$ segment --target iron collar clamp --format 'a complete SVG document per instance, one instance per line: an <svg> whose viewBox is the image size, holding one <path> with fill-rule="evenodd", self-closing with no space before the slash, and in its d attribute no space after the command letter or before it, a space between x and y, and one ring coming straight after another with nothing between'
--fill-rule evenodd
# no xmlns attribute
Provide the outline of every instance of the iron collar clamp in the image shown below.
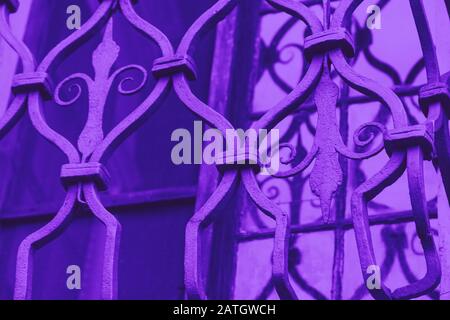
<svg viewBox="0 0 450 320"><path fill-rule="evenodd" d="M355 54L355 46L351 34L344 28L340 27L327 30L317 33L311 35L305 38L304 49L305 47L305 54L310 58L318 54L325 54L334 49L340 48L347 57L353 57Z"/></svg>
<svg viewBox="0 0 450 320"><path fill-rule="evenodd" d="M186 55L174 55L172 56L159 58L155 60L153 65L152 72L155 77L158 78L171 76L180 72L184 73L189 80L195 80L197 77L196 66L193 60L190 56Z"/></svg>
<svg viewBox="0 0 450 320"><path fill-rule="evenodd" d="M20 4L19 1L20 0L0 0L0 5L3 4L5 4L10 12L13 13L17 12L18 9Z"/></svg>
<svg viewBox="0 0 450 320"><path fill-rule="evenodd" d="M15 75L13 79L12 86L12 90L14 94L27 93L31 90L36 90L40 91L45 99L51 99L52 97L53 86L50 78L48 74L44 72L31 72L27 73L20 73Z"/></svg>
<svg viewBox="0 0 450 320"><path fill-rule="evenodd" d="M409 126L386 131L384 135L384 140L387 152L390 156L395 150L403 150L413 146L419 145L422 149L424 153L424 158L427 160L432 160L436 154L434 146L434 128L432 122L427 121L423 124Z"/></svg>
<svg viewBox="0 0 450 320"><path fill-rule="evenodd" d="M87 163L78 163L64 164L61 168L60 177L63 184L66 188L71 185L81 183L94 182L97 186L100 191L103 191L107 189L110 181L110 176L106 168L101 163L93 162L89 162Z"/></svg>
<svg viewBox="0 0 450 320"><path fill-rule="evenodd" d="M428 109L429 105L433 103L440 102L446 105L446 112L450 117L450 92L449 88L447 84L443 82L436 82L429 84L425 85L420 89L419 94L419 102L424 113L426 116L428 113Z"/></svg>

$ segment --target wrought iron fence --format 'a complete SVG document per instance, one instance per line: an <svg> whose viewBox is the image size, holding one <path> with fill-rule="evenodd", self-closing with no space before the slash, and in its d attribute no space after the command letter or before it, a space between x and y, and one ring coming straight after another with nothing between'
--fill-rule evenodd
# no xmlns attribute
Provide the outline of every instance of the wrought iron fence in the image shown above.
<svg viewBox="0 0 450 320"><path fill-rule="evenodd" d="M287 143L282 145L290 150L291 156L282 162L290 168L267 179L283 179L292 182L294 197L301 197L294 189L309 181L312 192L319 198L323 221L300 225L295 217L282 209L273 196L262 190L266 181L259 180L256 166L239 164L223 167L201 166L197 209L186 225L184 265L185 296L190 299L207 299L209 277L220 277L205 265L205 255L212 260L220 258L211 253L205 231L226 213L222 208L233 203L234 211L250 211L256 222L262 213L274 221L275 228L263 228L255 232L235 233L236 221L222 230L234 243L219 247L235 257L236 243L257 239L272 239L271 279L258 298L266 298L273 287L280 299L297 299L298 295L291 282L308 287L296 270L300 252L292 245L292 235L327 230L335 231L335 263L333 267L333 298L341 299L343 236L346 230L354 229L362 275L360 292L371 278L370 267L381 265L376 261L370 225L413 221L426 259L426 274L420 279L409 277L410 284L393 290L384 285L367 291L376 299L410 299L428 295L433 296L441 278L440 256L434 241L430 220L438 215L425 196L424 161L432 161L439 167L448 200L450 193L448 111L450 104L448 85L449 74L441 74L427 17L421 0L409 0L423 53L405 81L401 80L395 69L371 53L371 31L353 21L353 14L363 0L319 1L275 0L257 1L219 0L199 17L186 32L176 50L165 34L136 13L133 0L103 0L90 18L81 28L59 43L40 62L12 31L7 18L18 9L18 0L2 0L0 4L0 35L20 56L22 70L14 76L11 86L14 97L0 121L0 138L6 135L21 117L28 117L39 134L58 147L68 160L61 168L60 178L66 189L64 203L48 224L25 237L17 251L14 299L30 299L33 291L33 252L64 231L77 204L85 204L104 227L102 250L101 299L117 299L118 263L120 248L121 224L102 202L98 193L107 189L109 176L104 164L108 155L154 112L167 92L174 92L187 108L211 127L223 133L244 124L254 129L271 130L292 115L294 132L303 124L309 127L313 142L309 151L300 143L296 146ZM146 66L135 64L115 67L121 48L114 40L115 18L118 14L160 48L161 55L149 70ZM53 129L45 117L44 102L50 100L62 106L73 104L81 96L82 87L73 80L85 82L89 99L88 116L76 144ZM281 39L299 20L306 25L303 42L294 45L304 57L300 81L292 87L276 72L277 50ZM217 27L216 46L209 102L202 101L193 91L191 84L196 78L196 63L192 57L201 34ZM268 71L273 81L286 95L280 102L262 112L247 112L232 120L223 109L238 102L247 104L262 69ZM150 76L156 79L154 87L144 100L109 132L103 130L105 108L110 91L116 90L123 95L131 95L141 90ZM402 176L407 176L411 211L368 216L368 204L380 193ZM52 76L61 61L100 31L104 36L92 54L93 74L73 73L53 87ZM335 115L337 108L375 100L387 107L389 113L381 112L371 121L359 127L354 134L355 151L350 147L343 130L348 125ZM378 172L369 177L359 174L359 184L351 194L351 220L338 207L343 205L348 175L346 159L359 160L358 165L385 150L390 157ZM263 16L283 12L290 17L267 46L258 42L257 30ZM396 86L392 89L355 71L353 64L361 54L373 66L391 78ZM405 106L405 98L416 97L427 120L418 122ZM232 68L237 66L232 60L240 59L248 83L233 84ZM427 83L419 87L412 84L423 67L427 75ZM317 124L313 125L308 117L295 115L309 110L317 112ZM248 195L251 204L240 205L235 191ZM323 19L318 17L310 6L323 4ZM72 98L65 101L61 92L71 88ZM320 299L325 296L310 287L311 296ZM140 76L122 77L130 69ZM349 96L349 88L360 92L360 96ZM249 154L234 154L236 158L249 159ZM233 271L220 272L221 276L233 277ZM377 5L382 8L390 1L380 0ZM341 87L336 84L339 78L346 83ZM307 177L301 175L311 166L311 170ZM293 134L288 132L284 139L291 140ZM241 100L230 101L242 93ZM381 269L390 268L386 260ZM361 298L361 293L356 292L353 298ZM373 144L382 135L380 145ZM254 60L255 52L262 58ZM229 219L239 219L234 214Z"/></svg>

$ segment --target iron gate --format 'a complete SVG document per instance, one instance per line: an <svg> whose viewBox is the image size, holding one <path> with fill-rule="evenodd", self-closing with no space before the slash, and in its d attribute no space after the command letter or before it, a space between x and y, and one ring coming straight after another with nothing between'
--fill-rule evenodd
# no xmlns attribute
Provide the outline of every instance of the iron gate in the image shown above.
<svg viewBox="0 0 450 320"><path fill-rule="evenodd" d="M72 216L81 207L100 221L103 227L95 230L103 236L95 245L100 272L89 280L99 284L98 299L116 299L118 295L121 224L99 193L108 189L110 177L105 165L108 156L155 113L168 94L173 94L199 119L225 136L228 129L245 128L272 130L292 116L293 121L280 147L289 151L289 156L281 162L287 168L262 181L253 163L219 166L201 165L197 190L183 190L191 198L196 191L196 209L185 225L184 246L184 294L188 299L231 298L237 271L237 251L240 243L258 239L271 239L271 278L257 298L268 298L273 288L280 299L300 299L297 286L319 300L327 297L309 285L298 273L301 253L295 246L296 235L331 230L335 233L331 299L342 299L344 237L347 230L354 230L362 275L359 279L361 286L352 298L360 298L368 291L374 299L410 299L428 295L437 299L436 289L441 281L441 261L446 257L438 252L430 222L432 218L446 219L450 192L448 110L450 104L448 87L449 75L440 72L435 46L422 0L409 0L423 55L403 82L394 67L375 57L371 51L373 36L369 29L356 23L353 15L363 0L319 1L272 0L262 1L219 0L203 13L184 34L176 48L165 34L138 14L133 0L102 0L83 26L52 47L44 57L37 59L24 42L12 32L7 18L19 8L16 0L1 0L0 34L19 57L23 68L14 75L10 88L15 95L0 119L0 138L6 137L20 119L27 116L39 134L56 146L66 159L60 170L61 181L65 188L65 201L47 224L23 237L17 250L14 287L14 299L32 299L34 252L50 243L70 226ZM390 262L378 263L369 225L388 225L414 221L416 234L424 253L426 272L420 279L410 276L407 285L390 290L385 283L367 291L366 285L371 279L371 268L381 266L382 276ZM292 183L292 197L300 199L299 189L307 180L324 219L307 224L300 223L293 213L299 210L298 203L291 202L290 214L281 208L274 188L264 191L264 184L275 179ZM45 115L48 102L66 106L79 102L82 82L87 94L87 117L75 142L55 130ZM159 48L160 56L151 63L120 65L119 55L126 49L115 41L117 26L125 22ZM302 41L290 45L299 49L303 58L301 80L290 86L278 73L275 66L279 61L279 44L284 35L299 21L305 25ZM406 177L411 206L411 211L369 215L368 207L377 196L402 177ZM193 88L197 75L195 48L201 48L201 34L216 29L215 45L208 101ZM153 76L154 84L135 108L105 132L108 98L113 89L125 96L141 93ZM250 107L256 86L263 72L267 72L276 85L286 94L280 101L263 111L252 112ZM425 196L424 163L431 161L440 172L447 196L441 213ZM91 73L72 72L53 85L60 63L84 46L92 48ZM376 101L385 107L373 119L358 127L353 136L353 148L349 146L348 107ZM389 156L381 167L368 177L360 173L355 189L348 195L349 163L357 163L356 167L384 152ZM259 31L264 17L281 12L289 16L269 45L261 41ZM396 87L390 88L356 71L354 65L361 56L391 79ZM416 98L426 120L417 121L406 106L406 98ZM308 151L302 144L302 135L293 135L303 125L308 127L313 138ZM240 232L244 212L260 226L256 231ZM423 68L426 72L427 83L417 86L413 84ZM319 18L313 7L323 4L323 18ZM236 159L250 160L250 153L232 155ZM263 214L272 220L273 227L259 219ZM345 216L348 196L352 218ZM94 48L90 41L100 34L101 38ZM376 4L383 9L390 1L381 0ZM317 113L316 125L306 114ZM166 197L183 191L166 190ZM62 92L68 88L71 97L67 99ZM386 246L397 246L398 238ZM350 90L358 91L359 95L350 95ZM298 138L296 145L288 142ZM345 82L338 87L339 78ZM441 297L447 292L441 288Z"/></svg>

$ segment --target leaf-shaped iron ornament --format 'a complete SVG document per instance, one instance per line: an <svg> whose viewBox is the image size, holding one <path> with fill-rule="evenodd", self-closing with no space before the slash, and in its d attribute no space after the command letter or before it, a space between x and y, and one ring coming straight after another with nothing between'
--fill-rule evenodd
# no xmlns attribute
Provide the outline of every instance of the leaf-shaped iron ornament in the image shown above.
<svg viewBox="0 0 450 320"><path fill-rule="evenodd" d="M352 210L355 232L363 276L366 284L370 276L369 267L377 265L369 227L367 203L383 190L394 182L407 170L409 188L412 208L419 237L424 250L427 267L427 273L422 279L392 292L382 283L381 288L368 290L375 299L411 299L432 291L439 283L441 274L439 258L430 227L424 187L423 166L424 159L431 160L435 153L433 121L413 126L408 125L405 109L399 97L394 92L355 72L347 61L347 57L353 56L355 52L351 37L343 27L349 24L353 12L363 0L343 0L333 14L329 28L319 33L314 33L305 39L305 47L307 56L325 55L340 76L354 89L377 99L388 107L393 117L394 129L388 130L380 123L369 122L356 130L354 138L356 146L368 145L374 138L373 133L368 140L360 139L361 134L370 127L384 133L384 144L391 160L380 171L357 188L352 195ZM330 202L342 181L342 172L337 158L338 154L351 159L364 159L372 157L384 149L382 144L370 151L362 153L354 153L342 142L334 115L338 93L338 88L331 80L326 66L316 89L315 101L318 112L318 120L314 145L311 150L297 166L285 172L277 173L276 177L288 177L300 173L309 166L313 159L317 159L310 178L311 189L319 197L325 222L330 221ZM423 10L417 3L421 0L411 0L412 3L417 2L413 10L423 20ZM426 48L435 48L429 42Z"/></svg>
<svg viewBox="0 0 450 320"><path fill-rule="evenodd" d="M94 79L90 78L88 74L78 73L70 76L63 80L57 87L55 91L55 99L58 104L65 106L73 103L80 97L81 89L79 85L70 86L69 89L76 88L77 92L74 98L68 101L63 101L60 97L60 91L63 85L74 79L80 79L84 80L87 86L89 95L89 104L87 121L78 139L78 149L82 156L82 162L86 162L98 145L103 141L104 137L103 128L103 118L106 101L113 82L122 72L133 69L140 71L142 75L142 79L138 85L132 89L125 90L123 86L125 82L135 80L131 77L128 77L119 82L119 92L123 94L132 94L138 91L145 85L147 78L147 72L144 67L137 65L129 65L121 68L111 74L111 69L119 56L120 48L113 39L113 19L108 22L104 35L103 40L94 52L92 57L92 61L95 73Z"/></svg>
<svg viewBox="0 0 450 320"><path fill-rule="evenodd" d="M427 272L425 276L416 282L392 291L383 284L378 288L368 290L375 299L411 299L422 295L434 289L439 283L441 274L439 258L430 227L424 189L423 166L423 159L432 157L434 146L432 135L426 123L415 126L408 126L405 112L400 99L390 90L356 73L348 64L341 50L334 50L329 53L332 63L341 77L353 88L361 92L375 96L388 106L393 117L394 129L385 131L384 137L386 148L391 157L387 164L376 174L357 188L352 195L352 212L355 232L363 276L366 281L370 275L367 271L370 266L377 265L375 258L368 222L367 202L378 194L385 188L397 180L406 168L410 193L412 209L415 219L417 232L421 240L427 265ZM363 0L342 0L333 17L330 28L339 28L349 22L347 20Z"/></svg>
<svg viewBox="0 0 450 320"><path fill-rule="evenodd" d="M61 89L70 81L82 79L87 85L89 97L88 119L79 137L77 147L73 146L67 139L49 127L41 111L42 100L52 95L42 90L42 85L36 88L30 87L27 92L29 100L29 113L33 124L40 134L56 145L67 156L69 163L61 168L61 178L67 190L64 203L54 218L43 227L25 238L19 246L16 271L15 299L30 299L32 294L32 266L34 249L51 240L54 235L62 231L67 224L77 201L84 202L105 227L103 254L99 259L102 272L101 291L98 297L102 299L115 299L117 295L117 267L121 225L115 217L104 207L99 198L97 191L107 189L109 175L101 162L107 151L113 149L125 135L136 129L145 115L151 111L168 87L168 79L159 79L150 93L143 102L118 124L105 136L102 128L106 101L113 82L125 71L132 69L139 71L142 75L142 80L133 89L125 89L125 82L136 80L128 76L119 82L118 91L122 94L132 94L143 88L147 79L147 70L141 65L128 65L111 73L114 64L119 56L120 48L113 38L113 25L112 14L118 9L135 28L142 32L161 49L163 56L171 56L173 52L172 46L162 32L140 18L135 12L130 0L104 0L88 21L78 30L62 41L48 53L34 73L39 81L47 80L50 67L69 49L80 44L102 26L106 25L103 40L93 53L92 62L95 73L94 77L81 73L70 75L59 84L55 91L55 101L62 106L74 103L81 96L81 85L75 84L69 88L76 88L75 97L69 100L63 100L60 96Z"/></svg>
<svg viewBox="0 0 450 320"><path fill-rule="evenodd" d="M186 228L185 249L185 284L188 297L192 299L206 299L202 266L201 245L201 233L213 220L212 214L227 198L233 191L240 175L244 186L253 202L264 214L275 220L276 225L272 258L272 279L277 293L281 299L297 299L296 294L290 283L288 272L288 253L290 230L290 217L273 202L263 194L256 180L255 172L252 167L240 165L226 169L223 174L219 185L211 196L189 221ZM295 109L305 100L321 71L323 58L318 56L313 58L311 64L302 80L292 91L289 95L271 109L258 121L253 124L251 128L256 130L263 129L271 130L281 119ZM213 127L221 131L224 137L227 129L234 129L225 118L195 96L192 92L187 81L187 75L183 73L174 75L174 86L177 93L186 106ZM209 25L215 24L226 16L236 5L239 1L225 0L220 0L199 18L186 33L177 51L177 56L187 57L194 38ZM269 1L272 6L305 22L314 32L322 31L322 25L315 15L305 6L299 2L278 0Z"/></svg>
<svg viewBox="0 0 450 320"><path fill-rule="evenodd" d="M327 223L330 219L331 202L338 188L342 184L343 176L339 161L338 155L335 146L339 143L335 140L340 138L335 109L339 96L339 88L331 79L325 71L317 87L315 97L318 113L318 120L316 132L316 138L317 152L315 164L310 176L310 183L312 191L319 197L324 221Z"/></svg>

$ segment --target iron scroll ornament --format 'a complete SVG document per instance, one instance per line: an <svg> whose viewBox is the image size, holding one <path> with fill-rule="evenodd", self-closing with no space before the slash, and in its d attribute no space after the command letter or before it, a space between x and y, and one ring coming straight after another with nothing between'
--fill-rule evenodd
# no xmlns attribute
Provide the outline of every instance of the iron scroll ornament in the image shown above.
<svg viewBox="0 0 450 320"><path fill-rule="evenodd" d="M412 103L419 108L418 104L413 100L413 96L418 95L422 109L428 118L422 125L410 127L411 131L404 131L403 134L416 135L420 132L428 142L421 144L427 149L426 153L429 157L433 156L433 163L439 165L445 188L448 194L448 181L449 173L447 169L449 164L449 153L450 147L447 120L445 112L448 108L449 101L448 82L448 74L440 76L432 37L429 29L426 15L421 3L412 4L412 11L415 18L415 22L424 52L424 58L419 59L406 77L405 85L412 84L414 80L427 64L428 73L434 74L427 85L421 88L419 86L402 89L396 87L395 91L401 97L405 96L405 91L410 91ZM357 22L353 19L356 29L356 57L349 62L354 63L358 52L362 51L370 65L384 73L391 79L395 85L403 85L400 76L394 68L387 63L379 59L371 53L369 46L372 42L372 37L369 29L359 27ZM354 136L354 142L357 147L364 147L372 142L374 136L371 132L369 139L365 141L359 139L363 130L370 125L382 132L385 130L383 123L374 123L364 125L357 129ZM430 253L434 250L429 250L427 260L431 260L434 266L428 263L430 270L427 274L432 276L428 277L428 285L432 286L438 280L440 272L437 266L438 260L436 255L430 258ZM281 38L294 23L291 18L285 23L270 44L270 49L274 51ZM274 73L273 65L276 61L285 62L275 59L269 61L270 67L266 67L271 75L272 79L282 90L286 91L286 86L282 79ZM411 194L424 194L423 179L423 170L417 172L417 183L413 185L417 190ZM428 221L428 213L417 217L418 223L418 230L429 230ZM431 234L422 231L422 242L426 241L431 242ZM286 177L296 173L295 169L280 174L281 177ZM294 44L288 44L279 49L280 51L290 46L302 49L302 45ZM412 116L409 110L405 108L409 120L414 123L418 120ZM389 2L381 0L377 4L381 9ZM383 264L382 268L384 278L388 276L389 270L385 269ZM379 145L374 151L374 155L383 149L383 145ZM435 103L434 112L429 112L429 105ZM406 277L410 283L416 282L415 277ZM387 133L386 138L388 144L392 142L391 136ZM419 282L425 291L427 281ZM424 208L422 212L426 212L426 203L419 204ZM359 99L355 97L351 104L356 104ZM365 283L360 288L367 292ZM305 158L304 163L309 163L311 159ZM430 151L436 151L436 155L430 155ZM410 141L418 138L409 136ZM368 204L373 206L378 204L373 202ZM434 138L434 150L431 142ZM300 163L300 170L305 170ZM322 146L323 142L314 144ZM345 97L339 101L347 101ZM374 98L367 97L371 102ZM317 147L312 149L317 153ZM422 198L416 200L420 203ZM316 141L320 140L316 135ZM436 272L432 271L433 267Z"/></svg>
<svg viewBox="0 0 450 320"><path fill-rule="evenodd" d="M52 220L43 227L25 238L20 244L17 257L16 278L14 299L30 299L32 292L32 272L33 252L36 247L44 244L65 227L77 201L84 201L95 216L105 227L101 288L100 299L117 299L117 268L121 223L102 205L97 192L106 188L108 175L101 162L107 154L135 129L152 110L168 87L169 81L163 78L159 79L151 92L142 103L104 137L102 130L102 113L106 97L113 79L126 69L133 68L141 71L145 82L146 72L144 68L136 65L127 66L118 70L109 78L109 70L121 50L113 40L112 14L119 9L128 21L137 29L159 46L163 56L171 56L173 52L170 42L163 33L139 17L134 10L130 0L104 0L89 20L78 30L62 41L48 53L36 70L34 79L41 79L36 87L28 91L29 107L29 115L34 126L42 136L54 144L66 155L69 162L61 168L61 178L66 187L66 198L61 208ZM43 99L53 96L49 90L43 90L43 79L48 79L48 72L52 65L71 48L78 45L106 24L105 34L102 42L93 54L93 62L96 75L94 80L83 74L76 74L68 77L57 87L56 94L59 95L59 89L70 79L78 77L87 80L90 98L88 120L78 142L78 149L64 137L49 127L41 110ZM125 94L134 93L142 87L142 82L134 89L130 91L123 90L123 83L134 79L126 78L119 83L119 92ZM71 103L79 96L79 92L72 101L62 101L58 96L54 99L61 104ZM108 88L106 92L101 89Z"/></svg>
<svg viewBox="0 0 450 320"><path fill-rule="evenodd" d="M362 93L373 97L388 106L393 117L394 129L388 130L380 123L367 123L356 130L354 137L355 145L360 145L362 141L359 137L363 131L369 127L378 128L384 135L384 145L390 155L390 160L381 171L358 187L352 195L352 210L355 232L363 276L366 283L370 275L367 271L369 266L377 265L370 233L367 206L368 201L395 182L407 168L411 202L416 224L416 229L425 253L427 272L423 278L407 286L397 289L393 292L382 283L381 288L368 290L375 299L411 299L431 291L439 285L441 274L439 258L430 227L424 186L423 167L424 158L431 160L435 149L433 126L428 122L414 126L409 126L405 110L401 101L392 91L365 77L356 73L348 63L346 57L353 56L351 39L343 28L349 24L353 12L363 1L342 0L331 18L330 28L319 34L312 34L305 39L306 55L326 54L336 71L350 87ZM368 152L356 153L352 151L343 143L338 130L334 112L338 98L339 90L330 77L330 72L326 67L316 88L315 101L318 112L318 121L314 144L310 151L298 165L285 172L278 173L274 176L281 178L293 176L305 170L316 159L310 178L311 189L320 198L322 213L326 223L330 217L330 203L342 181L342 174L338 159L338 154L351 159L367 159L382 151L384 146L380 145ZM329 6L329 0L323 3Z"/></svg>
<svg viewBox="0 0 450 320"><path fill-rule="evenodd" d="M18 54L23 66L21 71L24 73L32 72L34 69L34 59L32 54L23 42L18 39L12 32L9 22L9 17L11 13L15 13L18 9L19 3L15 1L0 2L0 37L4 39L7 44ZM26 93L15 90L15 95L11 103L0 117L0 139L5 136L21 117L25 113L27 95Z"/></svg>
<svg viewBox="0 0 450 320"><path fill-rule="evenodd" d="M296 299L297 297L291 285L288 274L288 256L290 229L289 216L263 194L256 180L255 173L251 166L237 166L226 169L217 188L208 200L193 216L189 221L186 228L185 245L185 285L188 299L206 299L207 297L204 287L201 253L201 233L213 220L213 212L227 200L237 182L238 176L242 178L243 184L253 202L263 213L271 218L276 222L272 260L272 279L277 293L281 299ZM303 79L292 92L263 116L260 120L253 124L252 128L257 130L263 128L270 130L282 119L305 100L321 71L323 57L317 56L313 60ZM188 85L186 74L180 73L174 76L174 87L179 97L189 109L199 116L211 126L218 129L225 137L226 129L233 129L232 125L221 115L194 96ZM237 5L238 1L228 0L221 0L204 13L191 27L184 36L177 51L177 55L187 57L191 44L196 36L207 27L220 21ZM269 4L278 9L296 17L306 23L315 32L322 31L322 25L315 15L305 6L301 3L292 1L268 0Z"/></svg>
<svg viewBox="0 0 450 320"><path fill-rule="evenodd" d="M202 109L206 106L192 94L186 80L195 78L195 70L187 53L193 38L208 24L217 22L236 5L237 1L220 1L203 15L188 31L182 41L175 55L166 36L138 16L134 10L130 0L104 0L99 6L95 13L81 28L52 49L35 70L17 77L17 89L27 93L29 102L29 115L34 126L41 135L54 144L67 156L69 163L62 168L61 177L67 189L66 198L60 210L51 221L42 228L26 237L19 246L16 267L15 299L30 299L32 292L33 253L35 248L44 244L64 229L77 201L83 196L94 215L105 225L106 233L104 248L101 299L113 299L117 297L117 262L120 234L120 225L116 218L106 210L98 197L97 190L107 188L107 173L100 162L105 154L118 144L121 139L132 130L162 95L167 88L172 75L175 89L181 100L195 113L199 115L206 121L223 132L232 127L227 120L206 105L207 113ZM119 50L112 38L112 15L118 6L122 10L124 16L138 29L150 37L161 49L163 56L155 61L152 70L158 81L152 92L144 102L103 138L103 132L97 132L101 126L105 96L97 96L105 92L96 89L97 86L110 88L111 80L123 70L130 67L137 69L145 73L141 67L133 65L122 68L115 72L111 78L107 76ZM43 99L53 99L61 105L71 104L79 97L81 86L75 85L78 92L75 97L66 102L58 96L65 83L76 78L84 80L88 86L90 98L88 119L78 142L78 148L73 145L64 137L52 129L47 123L41 109ZM289 217L263 195L256 182L253 172L248 169L243 171L243 178L246 188L258 207L277 222L273 259L273 277L280 297L292 299L295 295L287 275L287 256L289 229ZM204 297L197 280L201 271L197 269L199 260L198 241L200 227L204 227L205 220L215 207L214 201L221 201L235 183L239 169L226 172L215 193L200 211L196 213L187 225L186 240L185 278L188 297ZM57 63L69 49L80 44L103 25L107 25L103 41L94 53L93 62L96 75L94 79L84 74L74 74L63 80L57 87L54 98L48 73L53 64ZM298 86L286 100L275 108L282 112L286 112L296 106L306 95L311 83L317 79L321 65L321 59L317 58L302 84ZM320 31L321 25L305 6L296 7L287 5L284 9L311 20L311 27ZM119 87L119 93L131 93L138 89L126 92ZM113 56L107 55L107 51L113 51Z"/></svg>
<svg viewBox="0 0 450 320"><path fill-rule="evenodd" d="M441 173L445 190L448 197L450 194L450 171L447 169L450 165L450 137L448 125L448 119L450 116L450 107L449 72L445 75L441 75L434 42L423 4L421 0L410 0L410 6L412 10L423 53L426 73L428 83L421 88L419 94L419 104L424 114L427 118L426 122L432 127L435 141L436 156Z"/></svg>
<svg viewBox="0 0 450 320"><path fill-rule="evenodd" d="M186 107L224 135L227 129L234 129L228 120L194 95L187 81L195 79L195 66L191 57L194 43L202 32L221 21L238 5L241 0L219 0L196 21L185 34L176 52L164 34L136 14L131 0L103 0L91 18L78 30L54 47L37 67L29 50L11 34L6 17L16 1L0 1L0 33L19 54L24 64L23 73L16 76L13 86L16 96L0 124L0 136L15 123L26 100L33 125L41 135L54 144L67 156L68 162L61 170L61 178L66 187L66 197L60 210L48 224L25 238L19 246L16 271L15 299L30 299L32 292L33 252L36 247L44 244L64 229L77 201L84 199L94 215L104 224L106 230L103 251L102 282L101 299L117 299L117 262L120 239L120 223L101 203L97 193L107 187L107 173L102 163L108 154L156 108L160 99L172 83L176 93ZM355 139L369 126L374 126L384 132L385 146L391 157L384 168L357 188L352 197L352 213L363 278L367 281L367 267L376 264L369 227L367 209L367 202L394 182L407 170L412 207L416 223L416 230L424 249L428 273L417 282L392 292L384 284L379 290L369 290L375 299L407 299L417 297L431 291L439 284L441 271L438 256L430 228L424 190L423 159L433 159L435 148L442 166L448 162L448 151L442 141L448 144L448 130L442 109L449 108L443 93L432 95L436 91L423 90L421 103L428 114L427 123L409 127L402 101L390 90L356 73L348 63L346 58L354 53L351 38L345 27L362 0L342 0L332 17L331 24L325 28L309 8L299 1L289 0L266 0L272 7L303 21L312 31L305 41L305 49L309 62L305 75L289 94L252 125L253 129L271 129L292 112L302 108L302 104L315 89L315 100L319 115L315 144L300 164L278 177L288 177L302 172L316 159L315 171L333 178L326 182L317 174L312 174L310 183L314 193L319 196L324 220L329 221L331 201L341 181L340 168L336 158L340 155L352 159L364 159L372 157L383 149L383 144L368 152L354 153L341 140L335 119L326 115L334 112L339 89L330 76L329 61L338 74L353 88L365 94L374 96L390 108L395 128L387 131L382 125L368 123L356 131ZM192 217L186 226L185 247L185 285L188 299L206 299L201 252L201 233L214 219L213 212L227 200L240 179L257 208L276 222L272 262L272 279L279 297L283 299L297 299L288 277L288 256L290 229L290 217L262 193L253 167L240 165L225 168L219 184L210 198ZM119 85L119 93L131 94L142 88L147 76L146 68L132 65L121 68L109 76L112 65L120 50L113 38L113 14L119 10L132 25L160 47L162 56L153 63L152 72L157 79L155 86L142 103L105 136L102 129L105 93L97 88L110 89L112 79L128 68L139 70L143 76L141 83L131 91L124 90L122 83L133 79L124 79ZM41 110L44 99L53 99L61 105L72 103L80 94L68 101L60 100L59 93L66 83L79 77L87 82L90 98L88 120L76 147L48 125ZM61 82L53 93L49 73L52 67L72 48L80 45L102 27L106 27L104 39L92 57L96 74L94 78L81 74L71 75ZM432 43L420 0L410 0L416 18L431 86L442 80L435 67L437 62L428 49ZM332 128L332 134L324 135L324 128ZM447 173L443 175L444 181L449 178Z"/></svg>
<svg viewBox="0 0 450 320"><path fill-rule="evenodd" d="M393 292L382 283L381 288L368 290L375 299L408 299L418 297L436 288L439 283L441 274L439 258L430 228L425 196L423 176L423 157L432 158L434 147L432 128L427 124L409 126L402 102L392 91L355 72L346 60L346 56L352 56L350 40L343 29L350 21L353 12L363 1L342 0L331 18L330 28L319 35L312 35L305 39L305 44L311 42L318 47L315 53L327 54L333 67L349 86L362 93L373 97L388 106L393 118L394 129L386 130L382 124L369 123L359 128L355 136L355 144L359 145L358 136L369 126L378 128L384 133L386 149L390 155L390 160L377 174L356 188L352 196L352 211L355 233L362 271L365 282L369 279L368 267L376 264L369 226L367 202L398 179L407 167L411 202L416 224L416 229L424 249L427 266L427 273L423 278L414 283L398 289ZM379 146L372 151L359 154L350 150L343 144L336 127L336 123L331 110L326 111L330 104L336 106L338 87L330 80L329 73L326 69L316 90L315 100L318 111L318 122L316 140L310 152L296 167L286 172L277 174L278 177L286 177L294 175L306 169L316 157L316 162L310 178L311 189L319 197L325 222L329 217L330 200L341 183L341 170L337 161L337 154L352 159L366 159L380 152L384 148ZM330 135L321 135L321 130L333 128ZM323 2L329 5L329 1Z"/></svg>
<svg viewBox="0 0 450 320"><path fill-rule="evenodd" d="M375 95L389 107L393 117L394 129L385 132L385 144L391 154L391 158L381 171L365 182L355 190L352 196L352 213L362 272L366 281L368 277L367 268L371 265L376 265L372 242L368 223L367 202L396 180L407 169L412 209L415 219L416 227L425 255L427 271L424 277L416 282L398 289L393 292L383 284L380 289L368 290L375 299L410 299L420 296L437 287L440 281L441 273L439 257L430 228L424 188L423 165L424 158L432 159L434 144L431 128L426 124L415 126L408 126L400 99L391 91L384 88L376 83L357 74L348 66L341 51L335 50L330 53L330 58L337 71L351 87L363 93ZM343 0L340 4L333 17L331 27L337 28L345 24L347 19L362 1Z"/></svg>

